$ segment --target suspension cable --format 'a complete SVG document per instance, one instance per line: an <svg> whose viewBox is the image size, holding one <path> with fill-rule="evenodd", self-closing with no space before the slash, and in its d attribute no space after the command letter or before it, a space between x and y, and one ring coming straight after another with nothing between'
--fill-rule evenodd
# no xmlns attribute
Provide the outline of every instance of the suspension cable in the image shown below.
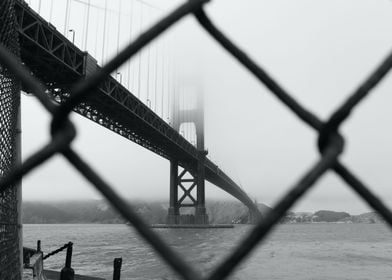
<svg viewBox="0 0 392 280"><path fill-rule="evenodd" d="M121 20L121 15L120 13L122 5L121 4L121 0L119 0L119 8L118 6L119 10L118 17L117 32L118 30L117 35L117 50L116 54L117 56L119 52L120 36Z"/></svg>
<svg viewBox="0 0 392 280"><path fill-rule="evenodd" d="M98 31L99 25L97 22L95 25L95 40L94 51L94 55L98 60L98 36L99 32ZM97 14L99 14L99 10L97 10Z"/></svg>
<svg viewBox="0 0 392 280"><path fill-rule="evenodd" d="M156 53L155 62L155 82L155 95L154 100L155 98L154 105L154 110L156 114L157 112L157 106L158 100L157 96L158 86L157 81L158 83L158 42L156 42L155 47L155 55Z"/></svg>
<svg viewBox="0 0 392 280"><path fill-rule="evenodd" d="M185 104L184 108L185 112L185 118L187 126L187 139L189 143L190 135L190 113L188 109L189 107L190 102L188 94L188 91L186 91L184 92L185 98Z"/></svg>
<svg viewBox="0 0 392 280"><path fill-rule="evenodd" d="M117 0L119 1L118 13L117 16L118 16L117 33L117 46L116 55L118 55L120 46L119 47L120 43L120 37L121 21L121 13L120 15L121 9L121 0ZM118 67L116 70L116 73L118 73Z"/></svg>
<svg viewBox="0 0 392 280"><path fill-rule="evenodd" d="M91 0L88 0L87 7L86 25L86 31L84 35L84 49L87 50L88 38L89 24L90 14Z"/></svg>
<svg viewBox="0 0 392 280"><path fill-rule="evenodd" d="M161 99L161 116L163 120L164 118L164 99L165 91L164 74L165 62L164 49L165 45L162 45L161 58L161 86L162 90Z"/></svg>
<svg viewBox="0 0 392 280"><path fill-rule="evenodd" d="M167 106L167 117L169 124L170 122L170 118L172 117L170 114L171 96L173 93L170 73L171 68L170 65L171 61L170 57L170 53L169 53L167 61L167 92L168 94L167 99L168 97ZM167 48L168 52L169 52L170 48Z"/></svg>
<svg viewBox="0 0 392 280"><path fill-rule="evenodd" d="M138 54L139 59L138 68L139 68L138 77L138 97L140 100L141 88L141 66L142 52L143 51L139 50L139 56ZM140 33L142 32L143 24L143 8L141 4L140 6Z"/></svg>
<svg viewBox="0 0 392 280"><path fill-rule="evenodd" d="M130 22L129 31L129 41L132 41L133 23L133 9L134 5L133 4L133 0L131 0L130 3L130 14L129 18ZM129 59L128 62L128 89L130 90L131 70L131 59ZM132 90L134 86L134 75L132 75Z"/></svg>
<svg viewBox="0 0 392 280"><path fill-rule="evenodd" d="M107 0L105 0L105 4L104 17L104 23L103 32L103 36L102 51L101 64L104 65L105 53L106 36L107 19Z"/></svg>
<svg viewBox="0 0 392 280"><path fill-rule="evenodd" d="M155 9L159 11L164 11L163 9L157 6L155 6L142 0L136 0L136 1L145 6ZM96 9L105 10L105 8L98 5L90 5ZM88 4L84 1L80 0L72 0L74 1L81 4L87 5ZM120 11L121 14L125 16L130 16L130 14L124 13L123 13ZM109 12L117 12L114 10L108 9Z"/></svg>
<svg viewBox="0 0 392 280"><path fill-rule="evenodd" d="M184 95L184 88L182 87L180 88L181 102L181 106L180 110L181 116L181 123L183 123L185 119L185 115L184 106L185 102ZM183 124L183 128L182 132L184 139L185 137L185 124Z"/></svg>
<svg viewBox="0 0 392 280"><path fill-rule="evenodd" d="M65 18L64 29L64 33L63 31L64 36L67 36L67 33L69 21L70 4L70 0L67 0L66 3L66 9Z"/></svg>
<svg viewBox="0 0 392 280"><path fill-rule="evenodd" d="M149 44L147 47L147 80L146 78L147 82L146 84L147 86L146 90L147 94L147 100L149 100L150 96L149 97L150 87L150 50L151 48ZM150 106L151 104L151 99L150 101Z"/></svg>
<svg viewBox="0 0 392 280"><path fill-rule="evenodd" d="M83 20L82 33L82 43L81 41L82 46L81 44L82 49L84 49L85 39L86 26L86 22L84 21ZM82 18L87 19L87 7L85 7L84 10L84 17Z"/></svg>
<svg viewBox="0 0 392 280"><path fill-rule="evenodd" d="M174 94L172 99L173 107L171 108L172 112L172 114L177 123L179 123L179 97L178 80L174 77L177 77L177 70L176 68L173 68L173 76L172 81L173 92ZM174 67L174 63L173 66Z"/></svg>
<svg viewBox="0 0 392 280"><path fill-rule="evenodd" d="M51 0L50 9L50 13L49 22L52 23L53 15L53 8L54 0Z"/></svg>
<svg viewBox="0 0 392 280"><path fill-rule="evenodd" d="M150 70L151 52L151 45L150 43L147 47L147 83L147 89L146 87L147 95L147 103L149 99L149 106L151 110L151 102L152 104L150 97ZM150 16L149 10L147 10L147 24L150 24L151 17Z"/></svg>

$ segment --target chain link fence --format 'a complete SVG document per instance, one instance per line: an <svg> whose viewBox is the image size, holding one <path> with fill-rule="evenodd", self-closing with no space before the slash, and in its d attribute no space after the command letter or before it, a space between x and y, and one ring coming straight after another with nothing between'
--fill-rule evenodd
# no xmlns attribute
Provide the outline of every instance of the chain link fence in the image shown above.
<svg viewBox="0 0 392 280"><path fill-rule="evenodd" d="M2 200L1 208L3 220L1 230L2 251L10 255L18 254L17 248L13 242L17 241L15 225L15 185L24 175L32 171L55 154L60 153L105 197L156 251L182 279L203 279L202 275L180 257L135 213L127 202L120 196L72 149L71 144L76 134L75 128L69 120L69 115L74 107L87 98L105 77L114 71L123 63L138 52L183 17L189 15L195 16L200 24L219 44L245 67L301 120L319 133L318 143L320 158L288 191L276 204L266 217L260 221L236 249L218 266L208 275L206 279L223 279L230 275L238 265L267 235L296 201L304 195L326 171L331 170L338 175L375 210L392 226L392 213L373 193L370 188L365 185L338 159L344 148L344 139L339 133L339 127L349 116L351 112L371 91L392 67L392 54L389 55L328 119L325 123L301 105L245 53L226 37L213 23L202 8L208 0L189 0L173 11L141 35L97 72L83 81L76 83L72 88L70 98L60 106L54 105L45 92L44 86L32 76L28 70L20 64L17 54L17 41L14 28L12 6L13 0L2 0L0 6L0 37L2 43L0 47L1 81L1 140L2 145L1 158L1 176L0 188ZM20 165L14 167L15 157L14 142L17 105L19 101L17 82L20 83L37 97L43 106L52 116L51 132L52 140ZM0 271L5 274L18 264L16 260L11 264L2 254ZM13 279L13 273L9 272L7 279ZM5 241L5 237L10 239Z"/></svg>
<svg viewBox="0 0 392 280"><path fill-rule="evenodd" d="M0 152L0 178L5 178L15 166L18 161L18 137L20 137L17 130L20 98L20 90L17 81L12 72L0 64L0 143L1 147ZM17 181L10 183L8 188L0 193L0 249L0 279L20 279L20 259L19 236L18 203L20 203L18 195ZM19 51L16 27L15 15L13 9L12 1L0 1L0 41L3 47L7 48L13 56L16 64L18 63Z"/></svg>

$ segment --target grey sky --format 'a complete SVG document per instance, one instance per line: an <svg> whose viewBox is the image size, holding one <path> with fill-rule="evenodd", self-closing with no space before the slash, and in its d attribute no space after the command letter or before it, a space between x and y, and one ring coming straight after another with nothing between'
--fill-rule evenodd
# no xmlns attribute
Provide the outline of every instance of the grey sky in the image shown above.
<svg viewBox="0 0 392 280"><path fill-rule="evenodd" d="M223 31L246 51L304 105L324 119L343 101L392 49L392 2L385 0L318 1L310 0L251 1L217 0L207 5L207 12ZM190 15L161 38L163 48L158 46L158 51L176 62L175 70L179 81L188 84L194 82L205 92L205 141L211 159L245 189L250 196L271 206L319 157L316 147L317 135L290 112L201 29ZM127 198L156 199L168 199L169 183L169 162L79 116L72 116L78 128L78 136L73 145L103 177ZM392 206L390 166L392 135L390 131L392 79L389 75L357 109L341 130L347 140L342 160L384 199L387 204ZM61 157L57 157L24 179L24 200L101 198ZM296 205L296 210L311 211L321 209L345 210L354 213L367 211L366 206L332 173L328 173L306 197ZM30 154L48 140L47 116L33 98L23 96L23 155ZM219 198L230 199L230 197L215 187L207 185L207 198ZM166 10L181 1L145 1ZM150 10L151 21L163 12ZM115 10L118 6L118 1L109 1ZM50 0L42 1L42 7L48 7ZM97 1L97 5L103 6L103 1ZM134 1L135 7L141 3Z"/></svg>

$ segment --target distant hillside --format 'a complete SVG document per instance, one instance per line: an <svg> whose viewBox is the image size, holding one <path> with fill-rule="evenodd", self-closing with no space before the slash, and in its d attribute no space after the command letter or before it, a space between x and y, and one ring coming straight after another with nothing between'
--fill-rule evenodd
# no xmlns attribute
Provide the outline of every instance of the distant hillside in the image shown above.
<svg viewBox="0 0 392 280"><path fill-rule="evenodd" d="M321 210L316 212L313 215L313 221L318 222L336 222L348 217L351 215L345 212L338 212L323 210Z"/></svg>
<svg viewBox="0 0 392 280"><path fill-rule="evenodd" d="M124 223L122 217L114 211L112 207L107 203L103 201L75 201L73 202L24 202L22 207L23 213L23 223ZM211 223L248 223L248 209L239 202L227 201L209 201L206 206L209 217ZM165 223L168 207L168 203L160 202L141 202L135 201L130 203L135 211L148 223L154 224L159 223ZM260 211L264 214L271 208L263 204L259 204Z"/></svg>
<svg viewBox="0 0 392 280"><path fill-rule="evenodd" d="M247 207L241 203L229 201L214 201L206 205L208 216L209 214L209 219L211 223L220 224L225 224L236 223L241 224L248 223L248 217L249 211ZM263 216L271 209L271 208L261 203L258 203L258 207Z"/></svg>
<svg viewBox="0 0 392 280"><path fill-rule="evenodd" d="M71 213L62 210L55 206L49 205L42 203L32 203L26 202L28 203L23 203L22 211L23 215L23 220L29 223L55 223L59 220L66 222L70 222L74 218Z"/></svg>
<svg viewBox="0 0 392 280"><path fill-rule="evenodd" d="M24 223L117 223L122 222L121 217L105 203L97 201L84 201L82 202L61 202L57 203L45 202L24 202L22 206L23 220Z"/></svg>
<svg viewBox="0 0 392 280"><path fill-rule="evenodd" d="M72 202L23 202L23 223L124 223L122 217L105 201L77 201ZM323 223L327 222L342 223L383 223L384 221L377 213L373 212L366 213L359 215L351 215L345 212L338 212L326 210L321 210L314 213L308 212L288 212L281 220L282 223ZM231 201L208 201L206 207L210 222L216 224L243 224L248 223L248 208L239 202ZM150 202L132 201L131 204L134 210L149 224L156 224L165 223L167 214L168 202ZM259 202L258 206L264 217L271 208ZM188 214L184 210L182 214ZM189 207L188 211L192 211Z"/></svg>
<svg viewBox="0 0 392 280"><path fill-rule="evenodd" d="M345 212L338 212L326 210L321 210L314 213L304 212L300 212L296 213L292 212L288 212L282 220L283 223L315 223L323 222L346 223L382 223L385 221L375 212L371 212L358 215L351 215Z"/></svg>
<svg viewBox="0 0 392 280"><path fill-rule="evenodd" d="M357 223L385 223L385 221L378 213L374 212L367 212L369 213L365 213L355 216L350 217L352 218L352 222Z"/></svg>

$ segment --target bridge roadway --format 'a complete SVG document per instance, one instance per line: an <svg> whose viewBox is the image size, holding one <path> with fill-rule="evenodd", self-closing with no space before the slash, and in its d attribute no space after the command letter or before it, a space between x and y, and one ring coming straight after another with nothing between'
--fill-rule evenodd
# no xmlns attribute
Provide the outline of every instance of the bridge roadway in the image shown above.
<svg viewBox="0 0 392 280"><path fill-rule="evenodd" d="M108 76L97 89L96 93L83 103L78 106L74 111L93 121L165 158L178 160L179 164L196 172L199 154L198 150L169 125L112 77ZM56 101L63 102L69 95L69 87L78 80L83 79L98 68L96 60L87 53L82 51L78 48L37 13L30 8L24 0L16 0L15 8L17 19L22 61L48 88ZM254 214L259 215L259 210L245 192L210 160L205 159L205 179L233 196L245 204Z"/></svg>

